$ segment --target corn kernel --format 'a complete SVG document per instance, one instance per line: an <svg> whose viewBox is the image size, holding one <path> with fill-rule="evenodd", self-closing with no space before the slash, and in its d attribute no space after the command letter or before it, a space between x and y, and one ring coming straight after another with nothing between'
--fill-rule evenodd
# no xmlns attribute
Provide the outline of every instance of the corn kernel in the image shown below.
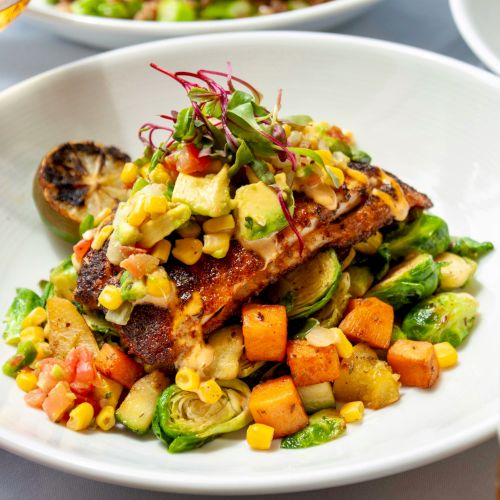
<svg viewBox="0 0 500 500"><path fill-rule="evenodd" d="M283 129L285 133L286 137L290 137L289 136L292 130L291 126L288 124L284 124L283 127Z"/></svg>
<svg viewBox="0 0 500 500"><path fill-rule="evenodd" d="M171 283L166 273L162 272L155 272L148 275L146 285L147 293L155 297L166 297L170 294L171 290Z"/></svg>
<svg viewBox="0 0 500 500"><path fill-rule="evenodd" d="M32 341L35 345L39 342L43 342L45 339L44 329L39 326L31 326L22 330L20 334L20 339L23 341Z"/></svg>
<svg viewBox="0 0 500 500"><path fill-rule="evenodd" d="M364 409L364 405L362 401L354 401L344 404L340 411L340 416L348 423L359 421L363 418Z"/></svg>
<svg viewBox="0 0 500 500"><path fill-rule="evenodd" d="M210 379L200 384L197 392L200 399L204 402L208 404L215 404L219 400L223 393L220 387L214 379Z"/></svg>
<svg viewBox="0 0 500 500"><path fill-rule="evenodd" d="M335 327L334 330L337 335L337 339L335 343L336 350L341 358L348 358L352 356L353 351L353 347L351 342L347 338L341 329Z"/></svg>
<svg viewBox="0 0 500 500"><path fill-rule="evenodd" d="M37 385L37 377L34 372L28 371L20 371L16 377L16 384L21 390L25 392L29 392L35 389Z"/></svg>
<svg viewBox="0 0 500 500"><path fill-rule="evenodd" d="M205 234L204 237L203 253L208 254L215 258L224 258L229 250L230 244L231 235L226 233L215 233L213 234Z"/></svg>
<svg viewBox="0 0 500 500"><path fill-rule="evenodd" d="M113 407L108 405L103 407L99 413L96 418L96 423L99 428L104 431L108 431L114 427L116 422L115 417L115 412Z"/></svg>
<svg viewBox="0 0 500 500"><path fill-rule="evenodd" d="M106 308L110 310L115 310L119 308L123 303L120 290L118 287L111 285L106 285L100 294L98 300L99 304Z"/></svg>
<svg viewBox="0 0 500 500"><path fill-rule="evenodd" d="M140 174L143 178L147 179L149 173L149 169L150 165L149 163L140 168Z"/></svg>
<svg viewBox="0 0 500 500"><path fill-rule="evenodd" d="M183 238L196 238L200 235L201 231L201 227L197 222L190 220L185 223L176 230Z"/></svg>
<svg viewBox="0 0 500 500"><path fill-rule="evenodd" d="M450 343L446 342L434 344L434 349L438 362L440 368L447 368L452 367L456 365L458 361L458 354L456 350Z"/></svg>
<svg viewBox="0 0 500 500"><path fill-rule="evenodd" d="M151 195L146 197L144 204L144 210L152 216L156 216L164 214L167 210L168 203L166 198L162 195Z"/></svg>
<svg viewBox="0 0 500 500"><path fill-rule="evenodd" d="M235 227L235 222L233 217L230 213L229 215L227 215L209 219L203 223L203 229L205 233L227 233L232 234Z"/></svg>
<svg viewBox="0 0 500 500"><path fill-rule="evenodd" d="M167 262L169 256L171 251L171 245L170 241L166 240L161 240L155 245L152 250L151 255L158 258L161 264Z"/></svg>
<svg viewBox="0 0 500 500"><path fill-rule="evenodd" d="M91 422L94 415L94 410L92 405L87 402L83 402L74 408L69 414L69 419L65 425L72 430L76 431L80 431L84 430L88 428Z"/></svg>
<svg viewBox="0 0 500 500"><path fill-rule="evenodd" d="M149 173L149 179L154 183L163 184L167 184L170 179L170 177L168 173L165 169L161 164L158 164L153 171Z"/></svg>
<svg viewBox="0 0 500 500"><path fill-rule="evenodd" d="M37 352L36 361L39 361L48 357L52 356L52 350L48 342L38 342L40 343L36 344L36 348Z"/></svg>
<svg viewBox="0 0 500 500"><path fill-rule="evenodd" d="M250 446L252 448L256 450L266 450L270 449L272 442L274 434L274 428L270 426L261 423L257 423L249 426L247 430L246 437L247 442Z"/></svg>
<svg viewBox="0 0 500 500"><path fill-rule="evenodd" d="M315 153L319 155L325 164L331 165L334 163L334 159L332 154L330 150L316 150Z"/></svg>
<svg viewBox="0 0 500 500"><path fill-rule="evenodd" d="M96 227L100 225L107 217L111 215L112 211L109 207L105 207L107 208L102 209L95 218L94 221L94 227Z"/></svg>
<svg viewBox="0 0 500 500"><path fill-rule="evenodd" d="M92 242L91 247L92 249L96 250L100 250L104 245L106 241L112 233L114 229L112 225L106 225L101 229Z"/></svg>
<svg viewBox="0 0 500 500"><path fill-rule="evenodd" d="M137 178L139 174L139 168L135 164L131 162L127 162L124 166L120 175L121 181L125 184L133 184Z"/></svg>
<svg viewBox="0 0 500 500"><path fill-rule="evenodd" d="M182 390L193 392L197 391L200 385L200 377L198 373L194 370L187 367L182 367L177 373L175 378L175 382L178 387Z"/></svg>
<svg viewBox="0 0 500 500"><path fill-rule="evenodd" d="M133 226L137 227L141 225L145 221L147 214L144 208L144 197L140 196L134 200L133 207L127 218L127 222Z"/></svg>
<svg viewBox="0 0 500 500"><path fill-rule="evenodd" d="M40 307L36 307L24 318L21 324L21 330L31 326L38 326L46 322L47 318L47 314L44 308Z"/></svg>
<svg viewBox="0 0 500 500"><path fill-rule="evenodd" d="M202 254L203 245L201 241L197 239L191 238L182 239L176 240L175 245L172 251L172 255L177 259L187 265L192 265L196 263L200 258Z"/></svg>
<svg viewBox="0 0 500 500"><path fill-rule="evenodd" d="M347 256L341 264L341 270L344 271L352 262L353 261L356 254L356 251L351 246L351 248L348 255Z"/></svg>

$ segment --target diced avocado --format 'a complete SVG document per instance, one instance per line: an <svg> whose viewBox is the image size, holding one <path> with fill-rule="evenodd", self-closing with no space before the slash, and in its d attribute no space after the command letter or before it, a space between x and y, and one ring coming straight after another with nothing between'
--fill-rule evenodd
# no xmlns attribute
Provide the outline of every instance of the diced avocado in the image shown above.
<svg viewBox="0 0 500 500"><path fill-rule="evenodd" d="M50 275L50 281L54 286L54 292L56 296L68 299L69 300L73 300L73 295L77 282L77 273L72 263L71 258L67 258L56 267L51 270Z"/></svg>
<svg viewBox="0 0 500 500"><path fill-rule="evenodd" d="M131 275L127 272L124 272L120 280L121 297L125 301L133 301L142 299L147 293L146 286L141 279L133 279Z"/></svg>
<svg viewBox="0 0 500 500"><path fill-rule="evenodd" d="M321 410L335 407L335 400L332 385L330 382L325 382L307 386L297 387L298 391L307 413L314 413Z"/></svg>
<svg viewBox="0 0 500 500"><path fill-rule="evenodd" d="M217 217L229 214L232 208L230 196L228 171L227 167L223 167L217 174L211 174L201 177L197 177L180 173L175 184L172 195L172 201L186 204L194 214L212 217Z"/></svg>
<svg viewBox="0 0 500 500"><path fill-rule="evenodd" d="M116 232L116 237L121 245L134 245L140 237L140 233L138 229L127 222L123 221L117 225Z"/></svg>
<svg viewBox="0 0 500 500"><path fill-rule="evenodd" d="M150 248L155 244L166 237L185 223L191 216L191 209L185 204L179 204L162 215L143 224L141 228L142 234L140 241L141 245L146 248Z"/></svg>
<svg viewBox="0 0 500 500"><path fill-rule="evenodd" d="M116 417L118 421L134 432L139 434L143 434L147 432L151 424L155 410L157 401L159 397L168 384L168 381L164 374L158 371L153 372L139 379L132 387L122 403L116 412Z"/></svg>
<svg viewBox="0 0 500 500"><path fill-rule="evenodd" d="M237 233L245 240L255 240L264 238L286 227L288 223L279 202L276 192L261 181L255 183L243 186L238 189L235 196L236 208Z"/></svg>

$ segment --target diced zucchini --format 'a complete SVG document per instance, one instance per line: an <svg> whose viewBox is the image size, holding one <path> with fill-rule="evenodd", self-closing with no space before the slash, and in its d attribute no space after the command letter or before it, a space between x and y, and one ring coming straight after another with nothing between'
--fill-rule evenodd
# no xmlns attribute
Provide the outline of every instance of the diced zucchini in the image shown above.
<svg viewBox="0 0 500 500"><path fill-rule="evenodd" d="M332 385L330 382L325 382L307 386L297 387L299 393L307 413L314 413L321 410L335 407L335 400Z"/></svg>
<svg viewBox="0 0 500 500"><path fill-rule="evenodd" d="M168 384L168 381L164 374L158 371L154 371L138 380L132 387L130 391L116 412L116 419L132 431L139 434L143 434L147 432L151 424L155 410L156 404L159 397Z"/></svg>

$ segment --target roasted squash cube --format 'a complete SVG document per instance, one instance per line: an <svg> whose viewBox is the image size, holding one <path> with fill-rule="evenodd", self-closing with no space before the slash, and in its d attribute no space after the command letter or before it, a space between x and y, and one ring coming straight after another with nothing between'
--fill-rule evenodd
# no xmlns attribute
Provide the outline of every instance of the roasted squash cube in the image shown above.
<svg viewBox="0 0 500 500"><path fill-rule="evenodd" d="M250 396L249 403L249 408L255 422L264 424L275 428L274 437L279 438L294 433L308 425L308 418L299 394L290 376L284 376L277 379L270 380L262 383L254 387Z"/></svg>
<svg viewBox="0 0 500 500"><path fill-rule="evenodd" d="M430 342L401 339L395 342L388 351L387 359L394 371L400 375L400 380L403 385L412 386L423 388L429 388L437 381L440 371L438 362L433 345Z"/></svg>
<svg viewBox="0 0 500 500"><path fill-rule="evenodd" d="M283 361L286 353L287 331L287 319L285 306L279 305L246 304L243 308L242 312L243 328L242 327L246 356L251 361Z"/></svg>
<svg viewBox="0 0 500 500"><path fill-rule="evenodd" d="M296 386L304 386L316 384L323 382L332 382L339 376L340 370L340 366L338 354L334 345L322 347L316 347L311 345L305 340L293 340L288 342L287 351L287 363L290 368L292 378Z"/></svg>
<svg viewBox="0 0 500 500"><path fill-rule="evenodd" d="M366 343L372 347L385 349L389 347L394 320L394 311L392 306L374 297L369 298L350 300L348 307L348 312L340 324L339 327L350 340Z"/></svg>

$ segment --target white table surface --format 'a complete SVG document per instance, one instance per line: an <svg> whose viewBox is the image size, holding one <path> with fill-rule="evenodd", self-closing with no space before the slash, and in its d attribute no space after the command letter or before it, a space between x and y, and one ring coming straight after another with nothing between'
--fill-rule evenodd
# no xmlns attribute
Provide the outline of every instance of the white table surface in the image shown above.
<svg viewBox="0 0 500 500"><path fill-rule="evenodd" d="M404 473L368 482L309 493L267 496L262 498L273 500L288 498L322 500L398 499L413 500L489 500L495 497L495 473L498 454L498 443L495 438L449 459ZM463 42L452 20L447 0L386 0L361 17L338 28L339 32L388 40L420 47L456 58L480 67L483 66ZM0 450L0 500L22 500L26 499L45 500L136 500L172 500L181 496L142 491L104 484L80 478L32 463ZM0 35L0 90L46 70L97 53L98 50L66 41L30 25L21 18ZM192 495L181 498L198 498Z"/></svg>

